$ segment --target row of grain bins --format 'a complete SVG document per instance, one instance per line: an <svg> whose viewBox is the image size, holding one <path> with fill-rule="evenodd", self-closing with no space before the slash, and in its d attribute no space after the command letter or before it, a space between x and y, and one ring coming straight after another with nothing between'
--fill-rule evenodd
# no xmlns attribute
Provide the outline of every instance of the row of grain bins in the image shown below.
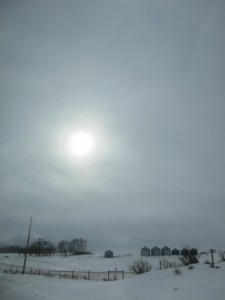
<svg viewBox="0 0 225 300"><path fill-rule="evenodd" d="M143 247L140 252L140 255L143 256L165 256L178 255L186 256L193 255L197 255L198 253L197 249L195 248L190 249L184 248L181 251L175 248L176 249L171 250L169 247L165 246L162 248L154 247L151 249L147 247ZM106 252L105 250L104 257L107 258L113 258L114 256L113 251L109 250L107 250Z"/></svg>
<svg viewBox="0 0 225 300"><path fill-rule="evenodd" d="M140 252L141 256L166 256L177 255L181 255L185 256L190 254L191 255L197 255L198 253L197 249L194 248L190 249L191 250L185 248L181 250L181 251L175 248L176 249L171 250L169 247L165 246L161 249L157 247L154 247L151 249L147 247L143 247Z"/></svg>

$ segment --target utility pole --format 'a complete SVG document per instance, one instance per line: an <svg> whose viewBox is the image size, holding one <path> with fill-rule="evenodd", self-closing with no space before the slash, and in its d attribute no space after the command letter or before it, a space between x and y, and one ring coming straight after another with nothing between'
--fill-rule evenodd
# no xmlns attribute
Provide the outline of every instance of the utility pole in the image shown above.
<svg viewBox="0 0 225 300"><path fill-rule="evenodd" d="M28 232L27 242L25 252L25 254L23 268L22 274L26 273L25 272L26 262L28 252L28 248L29 244L30 236L32 221L32 216L30 219L29 231Z"/></svg>

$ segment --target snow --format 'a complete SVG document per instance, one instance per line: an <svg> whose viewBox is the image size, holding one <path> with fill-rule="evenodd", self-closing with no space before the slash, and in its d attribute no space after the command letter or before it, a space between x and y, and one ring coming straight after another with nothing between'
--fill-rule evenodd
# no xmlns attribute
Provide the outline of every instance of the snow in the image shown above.
<svg viewBox="0 0 225 300"><path fill-rule="evenodd" d="M70 256L66 257L58 256L43 256L39 257L33 256L32 257L28 256L26 264L27 268L39 268L55 270L66 270L71 271L75 270L86 271L102 271L106 272L109 270L115 270L115 268L128 272L129 268L128 267L133 261L140 258L140 255L137 253L131 253L119 254L113 258L105 259L103 253L96 253L98 254L90 255ZM24 257L17 254L7 254L9 255L0 254L0 263L3 263L16 266L23 266ZM159 260L162 260L162 257L145 257L145 260L152 264L154 269L159 269ZM169 260L169 261L174 262L178 261L178 258L170 256L165 258Z"/></svg>
<svg viewBox="0 0 225 300"><path fill-rule="evenodd" d="M189 271L188 267L180 267L181 275L176 275L173 268L161 270L154 269L150 272L141 275L137 275L116 281L99 281L77 280L66 279L55 277L51 278L43 276L15 274L0 273L0 282L6 286L8 290L16 291L18 296L16 299L20 299L19 295L30 295L30 300L32 297L43 298L50 300L71 300L81 299L102 300L120 299L127 300L136 300L140 298L147 299L188 300L192 299L203 300L224 300L225 296L225 287L224 283L225 273L225 262L215 264L219 268L209 268L211 267L203 262L211 257L201 257L200 263L195 265L193 269ZM98 267L96 261L104 261L105 267L110 267L114 266L113 259L104 259L98 256L94 256L88 259L92 260L92 266ZM134 260L134 257L124 256L117 258L125 261L124 266L128 258ZM6 261L6 258L0 256L0 262ZM0 300L6 300L2 296L0 290ZM156 264L156 258L148 258L153 260ZM77 259L83 260L85 257Z"/></svg>

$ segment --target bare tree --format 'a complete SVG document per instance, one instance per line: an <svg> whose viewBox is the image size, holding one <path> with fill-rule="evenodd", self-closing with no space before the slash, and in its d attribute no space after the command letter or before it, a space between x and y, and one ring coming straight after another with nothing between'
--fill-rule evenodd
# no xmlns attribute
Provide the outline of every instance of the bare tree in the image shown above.
<svg viewBox="0 0 225 300"><path fill-rule="evenodd" d="M56 249L53 243L49 241L39 238L39 239L35 241L31 244L29 248L29 252L30 254L41 255L51 255L55 253Z"/></svg>
<svg viewBox="0 0 225 300"><path fill-rule="evenodd" d="M59 242L58 245L58 250L61 255L66 256L68 255L70 248L70 242L66 240L63 240Z"/></svg>
<svg viewBox="0 0 225 300"><path fill-rule="evenodd" d="M70 244L69 249L70 249L70 253L73 255L81 254L86 252L87 242L85 239L80 238L76 238L72 240L71 240L69 244Z"/></svg>

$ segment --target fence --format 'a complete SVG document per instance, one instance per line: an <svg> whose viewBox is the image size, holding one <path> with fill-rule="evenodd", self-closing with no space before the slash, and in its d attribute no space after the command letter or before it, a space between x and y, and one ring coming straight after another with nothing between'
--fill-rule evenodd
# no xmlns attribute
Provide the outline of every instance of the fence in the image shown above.
<svg viewBox="0 0 225 300"><path fill-rule="evenodd" d="M116 269L113 271L102 272L100 271L78 271L72 270L74 271L60 270L45 269L37 268L26 268L25 270L25 274L40 275L44 275L50 277L56 277L68 279L72 279L101 280L106 280L104 281L124 279L126 274L126 277L130 277L134 274L129 272L120 271ZM23 268L20 266L1 264L0 267L0 271L13 274L22 273Z"/></svg>

